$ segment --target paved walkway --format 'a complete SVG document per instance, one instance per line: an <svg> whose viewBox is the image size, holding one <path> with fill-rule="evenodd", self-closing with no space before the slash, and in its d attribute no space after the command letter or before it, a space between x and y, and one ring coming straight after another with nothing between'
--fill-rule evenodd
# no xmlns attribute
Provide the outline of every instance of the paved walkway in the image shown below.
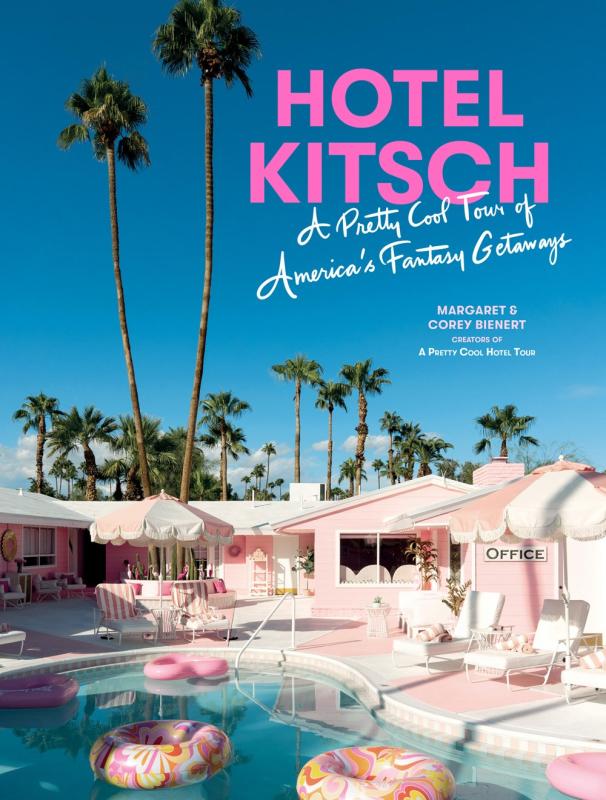
<svg viewBox="0 0 606 800"><path fill-rule="evenodd" d="M391 639L367 639L365 625L361 622L311 617L311 599L297 598L297 650L303 653L330 657L353 666L366 676L380 692L417 709L439 711L474 724L486 723L545 736L573 737L606 743L606 695L593 696L585 702L570 706L565 703L557 675L547 687L537 687L533 675L519 678L514 692L508 691L503 680L487 680L477 684L468 684L462 671L453 671L461 661L445 661L436 673L428 676L424 669L412 664L396 669L391 660ZM155 642L136 637L124 638L121 648L117 639L103 641L93 633L93 613L96 603L91 599L72 599L59 602L46 602L0 613L0 620L28 633L22 660L12 656L16 646L8 645L0 648L0 669L35 663L41 658L75 654L79 655L153 647ZM239 639L229 646L235 650L248 640L260 622L276 603L276 598L260 599L239 600L234 621L234 630ZM291 601L286 601L259 634L250 649L290 649ZM224 647L226 643L212 635L197 638L197 645ZM191 647L180 635L176 641L166 641L166 647ZM402 635L392 630L391 637Z"/></svg>

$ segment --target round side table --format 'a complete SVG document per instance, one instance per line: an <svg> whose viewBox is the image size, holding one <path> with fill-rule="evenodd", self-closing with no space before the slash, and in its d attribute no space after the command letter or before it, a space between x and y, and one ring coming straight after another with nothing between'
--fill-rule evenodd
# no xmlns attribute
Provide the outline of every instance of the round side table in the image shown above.
<svg viewBox="0 0 606 800"><path fill-rule="evenodd" d="M388 618L391 608L389 604L383 604L379 606L367 606L367 638L388 638Z"/></svg>

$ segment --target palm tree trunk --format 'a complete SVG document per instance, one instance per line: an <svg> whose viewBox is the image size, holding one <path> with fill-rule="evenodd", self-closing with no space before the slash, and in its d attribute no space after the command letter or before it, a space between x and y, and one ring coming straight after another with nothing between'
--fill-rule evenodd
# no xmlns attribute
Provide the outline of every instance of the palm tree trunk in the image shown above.
<svg viewBox="0 0 606 800"><path fill-rule="evenodd" d="M120 262L119 226L118 219L116 183L115 158L114 145L107 148L107 156L109 187L109 198L114 276L116 288L119 320L133 414L139 466L144 496L151 496L151 488L148 465L143 434L143 429L137 385L128 329Z"/></svg>
<svg viewBox="0 0 606 800"><path fill-rule="evenodd" d="M266 479L265 490L267 493L268 489L269 480L270 464L270 455L268 452L267 457L267 470Z"/></svg>
<svg viewBox="0 0 606 800"><path fill-rule="evenodd" d="M36 451L36 492L41 494L44 480L43 468L44 448L46 436L46 423L44 414L41 414L39 418Z"/></svg>
<svg viewBox="0 0 606 800"><path fill-rule="evenodd" d="M379 491L381 487L380 480L380 470L377 470L378 490L379 488Z"/></svg>
<svg viewBox="0 0 606 800"><path fill-rule="evenodd" d="M221 446L220 461L221 483L221 499L225 501L228 500L227 469L227 444L225 431L222 427L221 434Z"/></svg>
<svg viewBox="0 0 606 800"><path fill-rule="evenodd" d="M394 453L393 444L393 435L392 431L389 431L389 439L388 462L388 468L391 485L395 485L396 481L396 477L394 467L394 462L393 457Z"/></svg>
<svg viewBox="0 0 606 800"><path fill-rule="evenodd" d="M185 503L189 498L190 483L198 409L203 372L211 290L211 285L213 262L214 198L213 145L214 128L213 109L213 78L204 78L205 117L205 195L206 211L205 234L205 263L202 304L192 394L190 404L181 482L180 499Z"/></svg>
<svg viewBox="0 0 606 800"><path fill-rule="evenodd" d="M358 404L359 416L359 423L356 429L357 435L356 458L355 488L356 494L359 494L361 489L361 475L364 463L365 443L368 433L368 427L366 423L367 411L367 402L364 392L359 391L359 400Z"/></svg>
<svg viewBox="0 0 606 800"><path fill-rule="evenodd" d="M507 439L508 438L504 437L501 440L500 458L508 458L508 452Z"/></svg>
<svg viewBox="0 0 606 800"><path fill-rule="evenodd" d="M97 499L96 492L96 486L97 470L95 457L91 448L87 444L83 444L83 451L84 459L86 470L86 500L90 501L94 501Z"/></svg>
<svg viewBox="0 0 606 800"><path fill-rule="evenodd" d="M326 495L326 499L330 501L331 499L332 466L333 452L333 410L329 405L328 412L329 416L328 427L328 436L327 459L327 474Z"/></svg>
<svg viewBox="0 0 606 800"><path fill-rule="evenodd" d="M301 383L298 378L295 383L295 453L294 476L294 483L300 483L300 410L301 388Z"/></svg>
<svg viewBox="0 0 606 800"><path fill-rule="evenodd" d="M352 474L349 479L349 489L350 497L354 497L354 478Z"/></svg>

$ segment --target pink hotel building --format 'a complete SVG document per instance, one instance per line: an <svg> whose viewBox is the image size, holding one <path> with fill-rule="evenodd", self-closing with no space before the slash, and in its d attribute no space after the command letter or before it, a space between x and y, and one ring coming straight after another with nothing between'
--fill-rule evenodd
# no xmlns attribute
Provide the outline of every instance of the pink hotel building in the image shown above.
<svg viewBox="0 0 606 800"><path fill-rule="evenodd" d="M462 582L470 580L473 589L503 591L507 597L501 622L525 631L534 630L543 599L557 596L562 577L560 545L556 543L482 544L457 546L450 542L447 526L449 514L469 500L523 475L523 465L497 458L475 471L473 486L431 475L334 503L322 501L320 484L292 485L290 501L259 502L245 501L191 503L231 523L235 530L233 543L226 547L199 545L198 558L214 576L220 577L240 595L313 591L312 614L333 617L364 617L366 607L376 596L408 616L431 603L431 614L444 614L443 598L448 577L456 574ZM0 542L7 528L17 533L18 551L25 572L44 574L76 571L90 587L103 580L118 581L124 559L146 561L146 549L91 544L87 529L92 519L115 509L115 502L59 501L0 488ZM606 539L597 542L569 543L569 584L572 596L592 603L588 629L606 634L606 586L601 565L606 564ZM425 587L420 586L416 567L404 553L407 543L414 538L432 541L438 551L439 581ZM293 568L298 553L304 553L309 546L315 551L315 573L309 581ZM4 560L0 551L0 575L17 566Z"/></svg>

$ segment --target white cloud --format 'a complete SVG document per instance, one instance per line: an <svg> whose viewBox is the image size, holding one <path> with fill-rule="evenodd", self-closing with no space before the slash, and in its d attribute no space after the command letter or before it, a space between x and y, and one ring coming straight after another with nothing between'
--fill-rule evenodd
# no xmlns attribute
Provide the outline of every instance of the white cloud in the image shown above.
<svg viewBox="0 0 606 800"><path fill-rule="evenodd" d="M366 440L366 454L371 453L377 455L386 452L389 446L389 437L386 435L369 435ZM341 449L353 453L355 452L357 443L357 436L351 435L341 444Z"/></svg>
<svg viewBox="0 0 606 800"><path fill-rule="evenodd" d="M319 441L312 444L312 450L320 452L327 452L328 448L328 440L321 440L323 441Z"/></svg>
<svg viewBox="0 0 606 800"><path fill-rule="evenodd" d="M600 396L606 394L606 387L598 385L588 384L575 384L568 387L567 392L568 395L573 398L587 398Z"/></svg>

